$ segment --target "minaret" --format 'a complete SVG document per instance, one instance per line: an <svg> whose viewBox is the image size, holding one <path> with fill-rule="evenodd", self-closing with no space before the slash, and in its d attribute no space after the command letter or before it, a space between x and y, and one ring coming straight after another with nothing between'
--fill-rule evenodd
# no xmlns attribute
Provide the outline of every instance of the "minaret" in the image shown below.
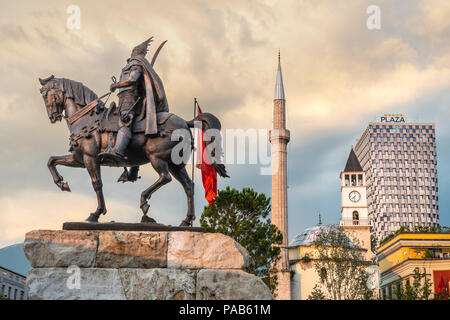
<svg viewBox="0 0 450 320"><path fill-rule="evenodd" d="M273 103L273 122L269 137L272 148L272 222L281 232L283 236L283 242L281 246L281 258L277 266L278 274L277 299L282 300L290 300L291 295L290 288L290 272L288 252L288 223L287 200L287 145L290 139L290 132L286 128L286 115L284 87L283 83L280 59L280 53L278 53L278 66Z"/></svg>

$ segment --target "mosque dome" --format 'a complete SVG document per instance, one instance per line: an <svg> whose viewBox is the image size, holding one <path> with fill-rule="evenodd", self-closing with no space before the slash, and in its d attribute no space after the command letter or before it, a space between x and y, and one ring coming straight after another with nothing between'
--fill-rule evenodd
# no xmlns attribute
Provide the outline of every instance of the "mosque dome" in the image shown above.
<svg viewBox="0 0 450 320"><path fill-rule="evenodd" d="M316 240L318 235L322 232L326 231L331 228L333 227L329 226L324 226L320 224L319 225L312 227L306 229L301 233L292 238L288 245L289 248L295 248L301 246L312 246ZM352 241L346 236L344 236L348 239L350 246L355 247L356 247Z"/></svg>
<svg viewBox="0 0 450 320"><path fill-rule="evenodd" d="M300 246L309 246L313 245L317 238L317 235L323 230L325 230L330 227L319 225L312 227L306 229L301 233L297 235L292 239L291 240L288 245L289 248L294 248Z"/></svg>

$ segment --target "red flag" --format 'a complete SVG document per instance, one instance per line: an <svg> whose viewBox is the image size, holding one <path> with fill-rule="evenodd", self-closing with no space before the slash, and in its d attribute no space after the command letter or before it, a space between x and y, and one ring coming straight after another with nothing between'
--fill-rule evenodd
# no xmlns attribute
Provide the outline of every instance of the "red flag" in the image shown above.
<svg viewBox="0 0 450 320"><path fill-rule="evenodd" d="M437 293L442 292L440 291L444 290L444 286L445 286L443 277L441 275L441 278L437 289L436 292Z"/></svg>
<svg viewBox="0 0 450 320"><path fill-rule="evenodd" d="M201 129L198 131L197 146L197 162L196 166L201 170L202 176L202 182L204 187L205 193L205 197L208 202L210 206L214 204L217 193L217 173L214 168L209 159L208 155L205 151L204 133ZM202 114L202 111L197 104L198 114Z"/></svg>
<svg viewBox="0 0 450 320"><path fill-rule="evenodd" d="M448 290L447 285L444 280L443 276L441 275L440 281L436 291L437 294L441 292L442 290L444 295L448 295Z"/></svg>

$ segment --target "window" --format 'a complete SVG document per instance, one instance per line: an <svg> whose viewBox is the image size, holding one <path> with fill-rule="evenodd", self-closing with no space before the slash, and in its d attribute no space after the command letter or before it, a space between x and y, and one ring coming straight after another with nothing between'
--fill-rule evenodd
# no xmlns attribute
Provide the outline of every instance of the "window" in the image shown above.
<svg viewBox="0 0 450 320"><path fill-rule="evenodd" d="M353 217L353 225L359 225L359 215L358 211L354 210L352 215Z"/></svg>
<svg viewBox="0 0 450 320"><path fill-rule="evenodd" d="M358 185L361 186L363 185L363 176L364 175L360 174L358 176Z"/></svg>

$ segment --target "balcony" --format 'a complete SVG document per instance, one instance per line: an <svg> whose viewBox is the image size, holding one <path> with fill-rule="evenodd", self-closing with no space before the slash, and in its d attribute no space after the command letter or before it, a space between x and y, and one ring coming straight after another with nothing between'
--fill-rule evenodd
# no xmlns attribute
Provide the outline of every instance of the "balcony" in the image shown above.
<svg viewBox="0 0 450 320"><path fill-rule="evenodd" d="M366 219L352 220L354 219L341 219L340 222L340 226L369 226L369 221L366 217Z"/></svg>

